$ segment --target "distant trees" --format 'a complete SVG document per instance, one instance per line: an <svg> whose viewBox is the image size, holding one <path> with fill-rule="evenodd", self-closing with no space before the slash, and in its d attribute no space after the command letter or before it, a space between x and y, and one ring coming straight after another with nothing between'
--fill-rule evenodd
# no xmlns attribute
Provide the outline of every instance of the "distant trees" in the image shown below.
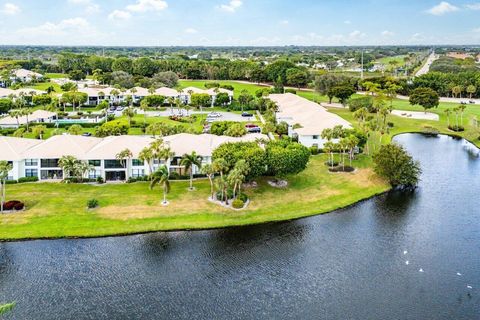
<svg viewBox="0 0 480 320"><path fill-rule="evenodd" d="M319 94L329 96L329 103L331 103L333 98L335 97L335 93L337 93L344 90L338 90L338 87L345 88L345 92L347 86L353 87L352 83L352 79L342 75L338 75L330 73L326 73L316 77L315 80L315 89Z"/></svg>
<svg viewBox="0 0 480 320"><path fill-rule="evenodd" d="M156 73L153 77L153 81L158 84L162 84L167 87L172 88L173 88L178 85L178 80L179 80L178 76L175 72L169 71L164 71L166 72L162 72Z"/></svg>
<svg viewBox="0 0 480 320"><path fill-rule="evenodd" d="M352 95L356 93L356 90L351 85L347 84L342 84L344 85L340 85L332 87L328 92L329 97L333 96L334 97L338 99L343 106L345 106L348 100Z"/></svg>
<svg viewBox="0 0 480 320"><path fill-rule="evenodd" d="M8 178L9 171L11 171L13 166L6 161L0 161L0 213L3 214L3 208L4 204L6 201L6 181Z"/></svg>

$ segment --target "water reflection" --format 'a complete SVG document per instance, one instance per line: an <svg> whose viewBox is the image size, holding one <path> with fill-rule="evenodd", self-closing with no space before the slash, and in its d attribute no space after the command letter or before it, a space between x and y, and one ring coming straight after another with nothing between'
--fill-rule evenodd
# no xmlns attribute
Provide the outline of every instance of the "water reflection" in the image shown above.
<svg viewBox="0 0 480 320"><path fill-rule="evenodd" d="M396 138L421 162L424 173L419 189L411 194L392 192L330 214L287 222L210 231L159 233L125 237L81 240L38 241L15 243L0 243L0 302L17 300L17 307L6 319L287 319L480 319L480 196L480 160L464 142L447 137L429 138L418 135L403 135Z"/></svg>

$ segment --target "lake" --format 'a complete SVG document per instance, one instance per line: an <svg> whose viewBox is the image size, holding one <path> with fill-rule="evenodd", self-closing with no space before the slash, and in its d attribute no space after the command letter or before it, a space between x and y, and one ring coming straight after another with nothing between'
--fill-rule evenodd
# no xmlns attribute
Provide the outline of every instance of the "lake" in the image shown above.
<svg viewBox="0 0 480 320"><path fill-rule="evenodd" d="M133 236L77 240L64 240L0 243L0 302L17 301L17 306L5 319L365 319L480 319L480 160L477 149L465 141L444 136L431 138L415 134L405 134L395 138L421 162L423 171L421 184L414 193L389 193L333 213L287 222L210 231L159 233Z"/></svg>

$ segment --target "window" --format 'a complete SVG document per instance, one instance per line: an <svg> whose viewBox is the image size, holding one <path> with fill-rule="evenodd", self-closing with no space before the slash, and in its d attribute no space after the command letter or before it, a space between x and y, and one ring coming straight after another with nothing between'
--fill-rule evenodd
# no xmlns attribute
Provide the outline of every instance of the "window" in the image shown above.
<svg viewBox="0 0 480 320"><path fill-rule="evenodd" d="M108 169L112 169L125 168L125 166L118 160L105 160L104 163L105 168Z"/></svg>
<svg viewBox="0 0 480 320"><path fill-rule="evenodd" d="M89 179L98 179L96 178L101 177L101 172L96 170L93 170L89 171Z"/></svg>
<svg viewBox="0 0 480 320"><path fill-rule="evenodd" d="M133 169L132 172L132 176L133 178L137 178L145 176L144 171L144 169Z"/></svg>
<svg viewBox="0 0 480 320"><path fill-rule="evenodd" d="M162 160L154 159L153 162L154 165L165 164L165 160Z"/></svg>
<svg viewBox="0 0 480 320"><path fill-rule="evenodd" d="M38 165L38 161L35 159L26 159L25 162L25 166L36 166Z"/></svg>
<svg viewBox="0 0 480 320"><path fill-rule="evenodd" d="M132 166L144 166L144 162L138 159L133 159L132 162Z"/></svg>
<svg viewBox="0 0 480 320"><path fill-rule="evenodd" d="M38 177L38 170L36 169L25 169L25 176L28 177Z"/></svg>
<svg viewBox="0 0 480 320"><path fill-rule="evenodd" d="M89 165L96 167L100 167L101 165L101 160L89 160L88 163L89 161Z"/></svg>
<svg viewBox="0 0 480 320"><path fill-rule="evenodd" d="M319 136L317 135L313 135L313 139L315 140L318 140L319 138Z"/></svg>
<svg viewBox="0 0 480 320"><path fill-rule="evenodd" d="M41 159L41 167L44 168L54 168L58 167L58 163L59 159Z"/></svg>

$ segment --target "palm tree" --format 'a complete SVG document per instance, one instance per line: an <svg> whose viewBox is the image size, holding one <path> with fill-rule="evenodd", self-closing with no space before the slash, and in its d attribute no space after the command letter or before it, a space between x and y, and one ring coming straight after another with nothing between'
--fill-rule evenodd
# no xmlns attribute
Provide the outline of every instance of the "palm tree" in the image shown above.
<svg viewBox="0 0 480 320"><path fill-rule="evenodd" d="M223 177L224 171L225 173L228 169L228 165L225 159L221 158L217 158L219 159L215 159L212 163L212 167L215 172L219 172L221 177Z"/></svg>
<svg viewBox="0 0 480 320"><path fill-rule="evenodd" d="M123 110L122 115L127 117L128 119L128 123L130 127L131 125L131 120L135 115L136 114L134 109L133 108L129 106Z"/></svg>
<svg viewBox="0 0 480 320"><path fill-rule="evenodd" d="M79 178L83 181L84 176L89 172L95 168L86 161L77 161L77 162L74 168L76 173L78 174Z"/></svg>
<svg viewBox="0 0 480 320"><path fill-rule="evenodd" d="M221 197L220 201L225 201L225 204L229 205L228 204L228 196L227 192L228 186L228 182L226 178L222 176L219 176L215 181L216 188L221 191Z"/></svg>
<svg viewBox="0 0 480 320"><path fill-rule="evenodd" d="M63 156L59 159L58 164L59 167L63 170L64 178L70 178L74 176L76 171L76 166L79 160L73 156L70 156L66 155L68 156Z"/></svg>
<svg viewBox="0 0 480 320"><path fill-rule="evenodd" d="M467 106L465 105L460 105L459 104L458 109L460 113L461 121L461 126L463 126L463 115L465 110Z"/></svg>
<svg viewBox="0 0 480 320"><path fill-rule="evenodd" d="M127 160L133 157L133 154L128 148L121 151L117 154L116 155L116 160L118 160L122 166L122 167L126 168L127 166L126 160Z"/></svg>
<svg viewBox="0 0 480 320"><path fill-rule="evenodd" d="M450 116L452 112L452 110L448 108L447 107L444 111L445 115L446 113L447 119L447 126L450 127Z"/></svg>
<svg viewBox="0 0 480 320"><path fill-rule="evenodd" d="M32 115L32 111L30 109L26 108L25 108L21 110L21 114L26 117L26 130L29 131L29 118L28 118L31 113Z"/></svg>
<svg viewBox="0 0 480 320"><path fill-rule="evenodd" d="M209 180L211 188L211 198L213 201L214 197L214 185L213 180L216 172L211 164L206 164L201 167L201 173L206 175Z"/></svg>
<svg viewBox="0 0 480 320"><path fill-rule="evenodd" d="M347 138L347 146L349 150L349 159L350 167L352 166L352 162L354 155L354 151L355 147L359 144L359 140L356 136L352 135Z"/></svg>
<svg viewBox="0 0 480 320"><path fill-rule="evenodd" d="M148 111L149 105L149 104L147 100L143 99L142 101L141 99L140 105L140 109L143 111L144 115L144 125L146 125L147 109Z"/></svg>
<svg viewBox="0 0 480 320"><path fill-rule="evenodd" d="M184 166L184 167L186 171L190 170L190 185L189 189L190 191L194 190L193 185L193 167L196 166L197 168L201 168L203 158L200 156L194 151L190 154L184 154L181 160L180 165Z"/></svg>
<svg viewBox="0 0 480 320"><path fill-rule="evenodd" d="M148 163L149 169L150 174L154 173L153 172L153 160L154 160L151 148L147 147L145 147L145 148L141 150L139 154L138 159Z"/></svg>
<svg viewBox="0 0 480 320"><path fill-rule="evenodd" d="M12 170L13 166L6 161L0 161L0 185L1 189L0 208L0 213L4 214L3 213L3 210L4 202L6 202L6 181L8 178L8 172Z"/></svg>
<svg viewBox="0 0 480 320"><path fill-rule="evenodd" d="M17 127L20 127L19 121L19 117L23 116L22 115L22 111L20 110L13 110L11 111L10 112L10 116L16 119L17 123Z"/></svg>
<svg viewBox="0 0 480 320"><path fill-rule="evenodd" d="M167 99L168 103L170 106L171 113L173 116L173 106L175 103L175 98L173 97L168 97Z"/></svg>
<svg viewBox="0 0 480 320"><path fill-rule="evenodd" d="M166 196L169 192L170 191L169 174L168 168L164 165L162 165L151 176L150 189L151 190L157 185L161 185L163 188L163 200L162 205L167 205L168 204Z"/></svg>
<svg viewBox="0 0 480 320"><path fill-rule="evenodd" d="M148 93L151 95L154 95L156 91L155 87L151 87L148 89Z"/></svg>

